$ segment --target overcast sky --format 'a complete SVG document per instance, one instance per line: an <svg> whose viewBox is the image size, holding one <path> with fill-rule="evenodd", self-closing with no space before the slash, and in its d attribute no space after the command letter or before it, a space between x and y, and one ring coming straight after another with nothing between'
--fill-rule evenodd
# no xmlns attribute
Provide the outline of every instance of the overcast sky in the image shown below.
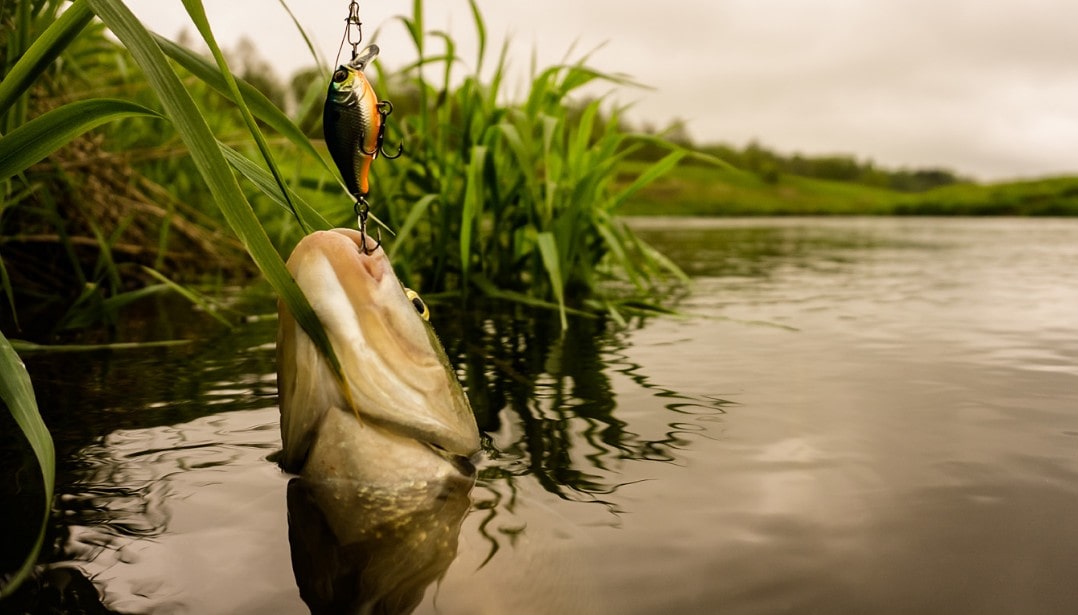
<svg viewBox="0 0 1078 615"><path fill-rule="evenodd" d="M610 0L479 0L495 53L504 37L511 36L511 61L521 88L535 49L543 66L596 49L589 62L598 69L627 74L654 90L619 88L617 99L635 104L629 117L661 126L678 117L685 120L696 143L720 141L741 145L753 139L782 152L811 154L846 153L887 166L941 166L985 180L1078 172L1078 3L1071 0L668 0L641 2ZM250 37L283 77L314 62L281 5L271 0L203 0L219 41L228 49L242 36ZM415 55L395 17L412 10L407 0L365 0L359 6L367 39L381 26L377 40L385 68L401 66ZM289 5L329 62L337 55L348 5L347 0L289 0ZM474 38L470 10L465 0L429 0L427 28L450 30L469 63L473 55L466 44ZM154 30L173 37L189 22L179 0L128 0L128 5Z"/></svg>

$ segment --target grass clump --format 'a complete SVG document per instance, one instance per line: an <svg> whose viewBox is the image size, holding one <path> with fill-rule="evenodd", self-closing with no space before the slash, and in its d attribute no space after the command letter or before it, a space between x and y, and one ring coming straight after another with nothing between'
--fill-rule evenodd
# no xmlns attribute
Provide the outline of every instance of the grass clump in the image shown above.
<svg viewBox="0 0 1078 615"><path fill-rule="evenodd" d="M447 292L463 297L476 293L556 306L564 318L569 309L604 310L618 317L628 307L658 303L658 287L681 271L637 238L616 216L628 197L676 165L688 152L661 139L627 133L621 126L619 109L605 111L603 99L584 100L579 93L588 84L626 85L624 77L602 73L587 66L586 60L549 67L532 75L530 89L520 103L503 103L502 85L508 66L508 43L503 44L488 78L482 78L486 57L486 28L475 2L471 3L479 50L472 73L456 82L453 67L462 62L449 35L424 31L422 0L415 0L412 16L399 18L410 34L419 59L394 79L380 78L391 97L408 99L392 117L404 133L405 158L376 166L376 195L389 195L385 217L398 234L393 247L394 260L407 282L426 291ZM616 182L623 162L640 146L656 143L668 150L663 158L639 168L630 182ZM442 48L438 54L428 52L433 39ZM426 74L440 74L438 82L427 79Z"/></svg>

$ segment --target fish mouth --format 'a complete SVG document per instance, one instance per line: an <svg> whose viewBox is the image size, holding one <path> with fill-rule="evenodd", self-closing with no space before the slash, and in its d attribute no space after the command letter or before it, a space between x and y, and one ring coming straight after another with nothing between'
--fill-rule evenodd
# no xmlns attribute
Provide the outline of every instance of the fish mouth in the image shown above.
<svg viewBox="0 0 1078 615"><path fill-rule="evenodd" d="M371 237L352 229L335 229L311 235L317 249L314 257L323 259L315 264L318 276L313 295L312 304L344 365L346 376L363 366L364 373L378 375L384 384L392 383L409 388L420 387L429 382L433 372L440 372L443 367L436 352L440 347L396 276L385 252ZM377 386L363 386L361 391L373 393ZM333 273L317 268L329 264ZM362 378L363 384L374 385L370 378Z"/></svg>
<svg viewBox="0 0 1078 615"><path fill-rule="evenodd" d="M278 342L278 385L281 391L282 431L284 442L283 465L301 463L311 442L318 438L318 428L329 409L349 414L358 429L371 426L397 441L415 441L444 459L472 456L479 448L478 433L469 404L436 336L406 294L385 253L371 238L351 228L315 232L302 240L289 259L288 268L321 321L341 365L342 379L337 379L311 341L282 306Z"/></svg>

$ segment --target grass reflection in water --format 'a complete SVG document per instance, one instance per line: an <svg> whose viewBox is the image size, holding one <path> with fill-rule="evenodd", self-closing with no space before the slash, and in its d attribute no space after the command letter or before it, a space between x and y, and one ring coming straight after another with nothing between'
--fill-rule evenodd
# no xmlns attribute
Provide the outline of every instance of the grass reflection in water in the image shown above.
<svg viewBox="0 0 1078 615"><path fill-rule="evenodd" d="M574 318L563 335L556 314L514 305L487 303L479 307L434 319L449 355L463 377L484 438L484 449L488 461L480 466L477 484L472 495L475 509L485 515L479 529L492 546L486 562L500 549L499 534L512 539L524 529L524 523L513 519L520 502L522 481L534 480L546 491L561 499L604 506L612 517L609 522L615 525L622 508L614 495L621 487L638 481L623 481L622 466L627 461L679 462L679 451L691 445L692 438L707 437L706 421L722 414L732 402L715 396L690 396L654 383L625 353L629 334L598 318ZM624 377L660 402L653 407L669 412L664 432L656 436L636 434L619 414L613 377Z"/></svg>

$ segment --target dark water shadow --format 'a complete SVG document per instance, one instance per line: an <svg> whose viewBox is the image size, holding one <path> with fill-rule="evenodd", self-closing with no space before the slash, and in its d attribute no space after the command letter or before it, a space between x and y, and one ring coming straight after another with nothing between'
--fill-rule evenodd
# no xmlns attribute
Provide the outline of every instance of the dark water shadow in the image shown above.
<svg viewBox="0 0 1078 615"><path fill-rule="evenodd" d="M0 603L0 613L23 614L54 614L109 615L117 612L109 609L103 604L98 589L84 572L76 566L56 566L47 569L29 578L24 586L10 598Z"/></svg>
<svg viewBox="0 0 1078 615"><path fill-rule="evenodd" d="M141 477L120 472L105 477L94 453L114 430L150 429L180 424L218 412L258 409L270 404L276 392L272 377L274 320L242 325L231 331L207 316L195 315L186 300L162 296L130 306L129 317L110 339L74 340L93 342L137 342L161 340L190 340L186 345L66 353L26 352L22 355L32 380L38 405L51 434L56 450L56 479L54 511L40 562L65 562L71 555L62 549L68 543L70 526L79 522L97 523L94 518L115 522L122 534L125 514L97 511L93 502L133 502L146 483ZM31 449L5 408L0 408L0 465L8 469L0 482L0 522L9 529L0 545L0 574L16 569L35 537L40 517L42 491L40 473ZM256 313L273 307L266 295L238 292L225 300L247 312Z"/></svg>

